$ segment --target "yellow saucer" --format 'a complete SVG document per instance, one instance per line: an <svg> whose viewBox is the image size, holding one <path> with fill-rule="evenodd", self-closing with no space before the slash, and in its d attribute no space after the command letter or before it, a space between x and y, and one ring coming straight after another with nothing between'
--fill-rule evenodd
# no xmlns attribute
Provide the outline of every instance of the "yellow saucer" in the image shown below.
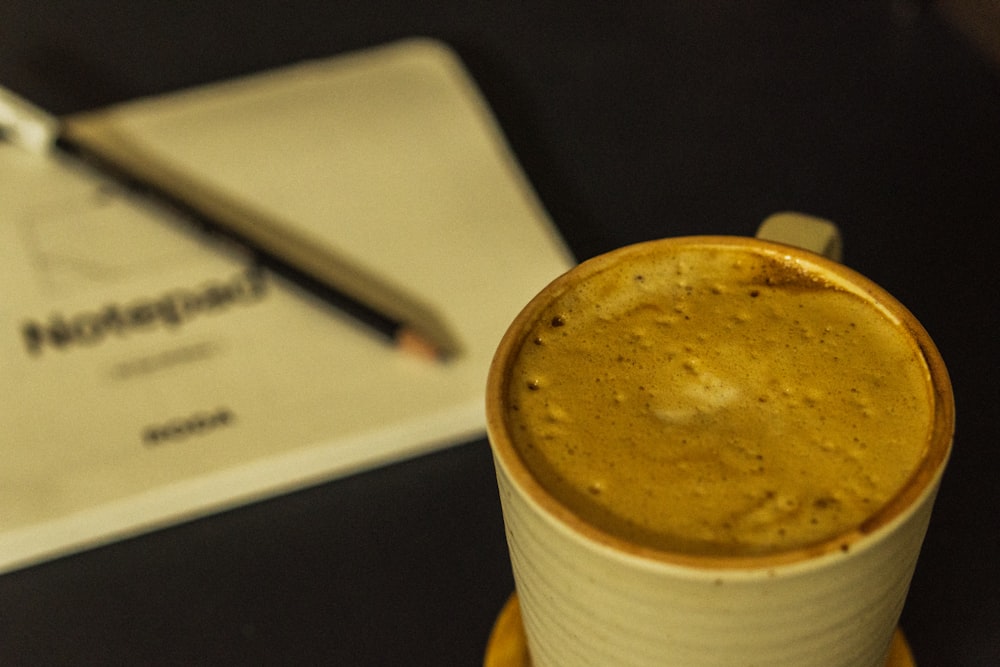
<svg viewBox="0 0 1000 667"><path fill-rule="evenodd" d="M530 667L530 660L520 614L519 601L515 592L508 600L501 611L495 623L488 642L483 667ZM885 667L915 667L915 663L907 641L898 627L893 638L891 652Z"/></svg>

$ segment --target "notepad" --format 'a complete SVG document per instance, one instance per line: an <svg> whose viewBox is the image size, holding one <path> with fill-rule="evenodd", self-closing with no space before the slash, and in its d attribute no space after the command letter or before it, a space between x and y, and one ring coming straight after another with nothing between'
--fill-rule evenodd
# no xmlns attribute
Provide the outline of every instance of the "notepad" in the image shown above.
<svg viewBox="0 0 1000 667"><path fill-rule="evenodd" d="M0 270L5 292L0 308L0 423L4 464L0 469L0 571L19 567L480 437L484 433L483 392L489 361L508 323L536 292L574 262L510 151L486 104L454 52L438 41L415 39L102 109L90 115L167 163L288 222L302 232L432 303L461 341L462 354L442 365L399 353L339 312L278 278L254 270L238 250L205 237L175 214L64 155L32 153L0 143Z"/></svg>

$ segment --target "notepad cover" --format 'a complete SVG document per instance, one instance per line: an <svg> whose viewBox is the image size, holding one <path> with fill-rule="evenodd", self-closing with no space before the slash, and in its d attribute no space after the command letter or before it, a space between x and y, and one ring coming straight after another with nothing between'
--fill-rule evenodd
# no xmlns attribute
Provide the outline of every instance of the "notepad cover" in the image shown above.
<svg viewBox="0 0 1000 667"><path fill-rule="evenodd" d="M483 392L489 360L508 323L537 291L574 262L511 154L481 95L453 52L439 42L415 39L98 110L100 119L170 164L299 226L299 230L424 297L450 323L464 346L460 358L440 365L395 351L349 318L270 275L255 273L238 251L206 239L172 214L61 154L37 155L0 143L0 275L5 293L0 308L0 571L18 567L479 437L484 432Z"/></svg>

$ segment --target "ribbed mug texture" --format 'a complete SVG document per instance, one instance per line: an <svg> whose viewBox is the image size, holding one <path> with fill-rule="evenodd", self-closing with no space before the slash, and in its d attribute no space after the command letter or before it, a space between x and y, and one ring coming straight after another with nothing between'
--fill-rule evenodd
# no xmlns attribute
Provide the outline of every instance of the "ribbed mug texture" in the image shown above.
<svg viewBox="0 0 1000 667"><path fill-rule="evenodd" d="M589 540L544 512L518 488L497 460L497 474L511 560L533 667L637 666L883 667L928 523L937 486L936 480L908 513L845 552L835 552L810 561L759 569L702 569L647 560Z"/></svg>

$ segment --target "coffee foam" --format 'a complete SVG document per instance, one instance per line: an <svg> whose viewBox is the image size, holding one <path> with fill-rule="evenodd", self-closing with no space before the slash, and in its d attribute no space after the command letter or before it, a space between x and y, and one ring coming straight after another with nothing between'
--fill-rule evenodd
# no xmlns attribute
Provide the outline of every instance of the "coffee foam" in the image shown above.
<svg viewBox="0 0 1000 667"><path fill-rule="evenodd" d="M525 337L507 378L508 423L513 443L529 469L548 492L584 520L609 533L653 548L696 554L740 555L774 553L824 541L861 524L904 484L923 456L931 429L932 404L927 369L919 349L895 319L864 296L794 260L730 246L634 256L627 264L611 265L562 293L546 307Z"/></svg>

